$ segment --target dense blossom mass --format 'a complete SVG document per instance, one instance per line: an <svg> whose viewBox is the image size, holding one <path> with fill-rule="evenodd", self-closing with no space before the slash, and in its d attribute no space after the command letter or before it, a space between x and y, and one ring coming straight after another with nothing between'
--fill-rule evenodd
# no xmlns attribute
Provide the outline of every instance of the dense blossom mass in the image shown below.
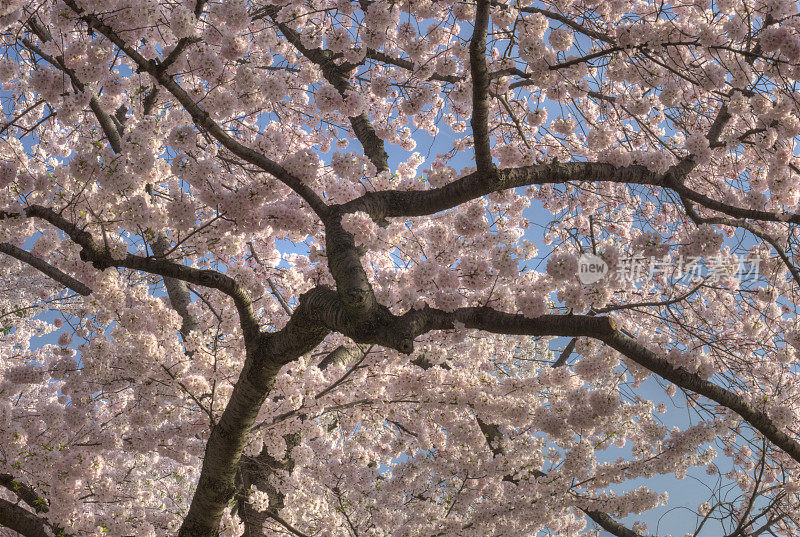
<svg viewBox="0 0 800 537"><path fill-rule="evenodd" d="M800 320L800 150L800 4L787 0L0 0L2 122L0 143L0 535L407 537L664 535L647 513L684 508L668 532L701 536L797 535L800 518ZM681 493L685 476L701 476L707 485L697 497Z"/></svg>

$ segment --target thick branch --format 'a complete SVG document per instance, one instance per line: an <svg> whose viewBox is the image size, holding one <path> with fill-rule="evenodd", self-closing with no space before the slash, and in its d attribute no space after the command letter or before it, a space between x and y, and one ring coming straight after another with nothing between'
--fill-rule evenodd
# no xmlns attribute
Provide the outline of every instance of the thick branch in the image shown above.
<svg viewBox="0 0 800 537"><path fill-rule="evenodd" d="M17 480L10 474L1 473L0 476L0 485L12 492L21 500L31 507L38 513L48 511L48 506L46 501L43 497L39 496L33 488L28 485Z"/></svg>
<svg viewBox="0 0 800 537"><path fill-rule="evenodd" d="M733 411L759 431L769 440L795 460L800 462L800 444L776 426L765 412L756 409L741 396L704 379L682 368L676 367L629 337L617 331L613 331L599 339L635 362L680 387L704 396Z"/></svg>
<svg viewBox="0 0 800 537"><path fill-rule="evenodd" d="M338 347L326 355L319 363L317 367L323 371L333 364L346 364L359 359L363 357L367 349L360 347L362 346L348 347L343 345ZM330 391L330 387L325 389Z"/></svg>
<svg viewBox="0 0 800 537"><path fill-rule="evenodd" d="M27 510L22 507L4 499L0 498L0 525L10 529L18 533L24 537L52 537L53 533L48 531L48 525L46 521L35 514Z"/></svg>
<svg viewBox="0 0 800 537"><path fill-rule="evenodd" d="M574 350L578 338L573 337L568 343L562 351L556 361L550 365L554 368L563 366L567 361Z"/></svg>
<svg viewBox="0 0 800 537"><path fill-rule="evenodd" d="M376 220L387 217L424 216L452 208L490 193L523 186L547 184L565 183L573 181L626 183L659 186L664 185L664 176L652 172L643 166L631 166L624 168L617 168L610 164L581 162L559 163L554 163L499 170L492 180L486 180L486 176L479 172L474 172L439 188L417 191L383 191L369 192L341 206L341 210L344 214L363 210Z"/></svg>
<svg viewBox="0 0 800 537"><path fill-rule="evenodd" d="M188 308L191 302L191 298L190 291L185 281L180 280L168 277L164 277L164 281L170 303L173 308L180 315L182 322L180 333L185 337L198 326L198 320L189 312ZM164 257L170 246L170 240L163 231L158 233L156 239L152 245L153 252L160 258Z"/></svg>
<svg viewBox="0 0 800 537"><path fill-rule="evenodd" d="M282 491L275 487L270 478L278 470L291 472L296 464L290 454L293 447L299 445L302 439L300 433L294 433L283 436L287 446L285 458L279 460L271 457L265 447L255 458L244 457L239 469L242 478L237 498L237 512L245 527L245 536L261 535L261 528L268 519L276 521L296 535L304 535L281 519L277 514L284 506L285 497ZM335 363L347 363L353 360L361 361L369 350L362 345L351 348L340 346L325 356L318 366L323 371ZM248 501L246 492L253 486L266 493L269 499L268 508L264 511L256 511ZM325 389L314 396L318 399L333 390L346 380L351 373L358 368L358 361L347 373ZM299 413L302 419L306 418L305 414ZM291 411L287 414L295 414L299 411Z"/></svg>
<svg viewBox="0 0 800 537"><path fill-rule="evenodd" d="M301 303L307 306L310 319L319 325L347 336L359 343L376 344L394 349L405 354L413 353L413 339L417 334L413 332L419 328L414 319L392 315L388 309L378 303L369 314L362 317L356 317L350 315L342 303L339 293L327 287L319 286L301 295Z"/></svg>
<svg viewBox="0 0 800 537"><path fill-rule="evenodd" d="M665 185L670 188L680 195L706 208L737 218L776 222L787 222L796 224L800 224L800 215L793 213L787 213L781 214L772 212L753 209L749 209L735 206L710 198L687 187L683 184L673 181L671 181Z"/></svg>
<svg viewBox="0 0 800 537"><path fill-rule="evenodd" d="M327 259L329 268L336 283L338 294L345 312L352 320L361 319L370 316L375 313L377 302L372 287L364 270L357 250L353 236L342 227L341 218L337 215L330 218L325 222Z"/></svg>
<svg viewBox="0 0 800 537"><path fill-rule="evenodd" d="M469 49L470 66L472 78L472 110L471 125L474 139L476 164L479 172L485 174L493 168L488 125L489 101L489 77L485 54L490 6L488 0L478 0L473 34L470 42Z"/></svg>
<svg viewBox="0 0 800 537"><path fill-rule="evenodd" d="M686 186L683 180L694 166L694 161L688 157L664 174L657 174L643 166L635 165L619 168L607 163L587 162L552 163L498 170L493 180L489 181L479 172L474 172L441 187L428 190L410 191L389 190L369 192L340 206L339 211L345 214L363 210L376 220L388 217L408 217L429 215L452 208L490 193L524 186L548 184L563 184L571 182L605 182L654 186L672 190L681 196L703 207L738 218L764 221L800 224L800 214L790 213L783 214L734 206L713 199Z"/></svg>
<svg viewBox="0 0 800 537"><path fill-rule="evenodd" d="M0 243L0 252L4 253L35 268L47 276L77 293L83 296L89 296L93 291L86 285L43 260L20 248L8 243Z"/></svg>
<svg viewBox="0 0 800 537"><path fill-rule="evenodd" d="M267 395L274 384L275 378L281 366L311 350L323 340L328 330L312 321L309 303L302 301L283 330L275 333L261 335L257 347L247 355L242 371L235 385L229 402L218 423L213 430L207 444L200 478L190 508L179 533L180 537L211 536L216 535L223 512L235 491L235 477L243 449L256 417Z"/></svg>
<svg viewBox="0 0 800 537"><path fill-rule="evenodd" d="M644 537L639 533L634 531L624 526L609 516L608 514L597 511L589 510L583 510L590 518L606 531L618 537Z"/></svg>

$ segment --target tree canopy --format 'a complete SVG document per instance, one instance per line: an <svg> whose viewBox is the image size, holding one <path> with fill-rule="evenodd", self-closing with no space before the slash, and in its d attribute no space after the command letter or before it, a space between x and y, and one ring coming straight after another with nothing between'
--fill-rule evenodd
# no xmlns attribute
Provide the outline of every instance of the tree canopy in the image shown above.
<svg viewBox="0 0 800 537"><path fill-rule="evenodd" d="M798 375L800 280L800 150L800 4L787 0L213 0L5 0L0 3L2 125L0 140L0 535L403 537L665 535L646 520L652 510L682 506L681 534L735 537L797 534L800 514L800 386ZM699 474L708 482L705 498L687 498L681 485L662 491L649 478Z"/></svg>

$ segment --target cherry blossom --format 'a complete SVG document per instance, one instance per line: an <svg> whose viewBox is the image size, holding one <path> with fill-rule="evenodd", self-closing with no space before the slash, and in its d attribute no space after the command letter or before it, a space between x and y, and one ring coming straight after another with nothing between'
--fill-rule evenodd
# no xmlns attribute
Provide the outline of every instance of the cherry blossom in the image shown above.
<svg viewBox="0 0 800 537"><path fill-rule="evenodd" d="M796 535L800 487L800 383L797 374L800 232L799 137L800 5L786 0L702 0L680 3L580 0L440 2L144 0L0 2L2 121L0 152L0 535L280 535L317 536L622 535ZM679 480L692 476L710 484L702 493L686 494L688 479L664 491L650 479ZM655 524L661 514L688 510L697 517L668 517L669 530Z"/></svg>

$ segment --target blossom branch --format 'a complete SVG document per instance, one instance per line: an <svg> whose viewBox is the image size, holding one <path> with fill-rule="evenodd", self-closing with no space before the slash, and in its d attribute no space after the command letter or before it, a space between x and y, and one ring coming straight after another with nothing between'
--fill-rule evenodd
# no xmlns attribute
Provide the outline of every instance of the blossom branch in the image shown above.
<svg viewBox="0 0 800 537"><path fill-rule="evenodd" d="M113 150L118 153L121 149L121 137L112 118L104 111L95 95L91 95L89 102L90 108L96 117L101 128ZM22 37L19 42L26 48L47 62L67 75L76 91L81 92L86 91L86 87L77 77L73 70L66 66L63 56L53 57L47 54L34 44ZM42 42L47 42L50 38L49 34L39 30L36 34Z"/></svg>
<svg viewBox="0 0 800 537"><path fill-rule="evenodd" d="M199 269L179 264L163 259L127 254L123 259L116 259L105 248L98 245L90 234L64 218L61 214L49 208L37 205L31 205L23 210L21 214L17 213L0 212L0 218L18 217L22 215L39 218L48 222L68 235L70 239L82 248L80 255L83 261L91 262L93 266L99 270L115 267L133 269L176 279L221 291L233 299L239 313L246 344L254 343L260 331L253 311L252 302L246 290L232 278L222 273L209 269Z"/></svg>
<svg viewBox="0 0 800 537"><path fill-rule="evenodd" d="M190 44L197 41L198 39L185 37L180 39L173 49L160 63L159 67L163 70L165 70L177 60ZM207 0L197 0L195 5L194 14L197 19L201 18Z"/></svg>
<svg viewBox="0 0 800 537"><path fill-rule="evenodd" d="M277 21L277 16L280 10L278 6L267 6L266 11L289 42L305 57L320 68L324 77L338 92L344 99L347 90L353 90L348 80L350 71L356 66L349 64L338 65L334 62L335 56L331 51L317 48L309 49L303 45L301 35L285 24ZM366 155L378 171L389 171L388 158L383 142L377 135L366 113L363 112L357 116L349 118L350 124Z"/></svg>
<svg viewBox="0 0 800 537"><path fill-rule="evenodd" d="M766 413L757 409L740 396L680 367L676 367L629 337L616 330L598 339L647 369L680 387L704 396L733 411L755 428L775 445L785 452L796 461L800 462L800 444L776 426Z"/></svg>
<svg viewBox="0 0 800 537"><path fill-rule="evenodd" d="M659 301L647 301L623 304L614 304L601 308L592 309L592 314L604 314L622 310L649 307L654 307L667 306L681 302L695 293L707 283L703 280L693 287L693 288L678 296L670 299Z"/></svg>
<svg viewBox="0 0 800 537"><path fill-rule="evenodd" d="M290 316L292 315L292 310L270 276L266 278L271 293L276 299L286 313ZM264 265L256 252L252 241L248 241L247 245L254 260L260 265L264 266Z"/></svg>
<svg viewBox="0 0 800 537"><path fill-rule="evenodd" d="M408 60L401 58L397 58L390 56L384 52L371 49L367 49L366 58L370 59L401 68L413 72L414 70L414 63ZM463 77L456 75L442 75L434 72L430 77L431 80L435 80L452 84L455 84L463 80Z"/></svg>
<svg viewBox="0 0 800 537"><path fill-rule="evenodd" d="M413 62L407 59L394 57L383 51L367 48L365 58L404 69L410 72L414 72L415 66ZM267 16L273 17L276 12L273 6L265 6L256 10L251 13L251 20L256 20L261 19ZM459 83L464 78L456 75L443 75L435 72L430 75L430 79L451 84Z"/></svg>
<svg viewBox="0 0 800 537"><path fill-rule="evenodd" d="M695 223L699 225L706 223L709 224L718 224L743 229L767 243L774 249L784 264L791 274L795 282L800 286L800 270L794 265L786 252L774 238L767 233L758 229L753 225L745 221L720 217L716 217L704 218L699 215L689 201L682 199L686 212Z"/></svg>
<svg viewBox="0 0 800 537"><path fill-rule="evenodd" d="M681 368L677 368L616 329L608 317L564 315L546 315L532 319L487 308L462 308L452 313L431 309L413 310L400 317L393 316L386 308L378 307L375 315L366 322L359 318L354 320L346 314L337 292L324 288L317 288L301 296L300 304L286 327L278 333L263 335L257 347L252 346L230 402L208 443L202 476L185 524L186 532L182 535L197 535L194 529L219 521L213 514L222 510L233 489L232 481L245 439L281 365L311 349L331 330L336 330L361 343L378 343L407 353L413 351L413 338L431 330L453 329L456 323L495 333L524 335L587 336L600 340L642 366L681 387L705 396L738 414L794 459L800 461L800 444L778 428L765 413L754 408L741 397ZM203 271L161 260L128 255L121 261L115 260L96 245L89 234L81 230L50 209L33 206L26 210L27 215L41 217L61 229L83 248L82 257L99 267L120 266L173 277L226 291L236 299L238 285L227 276L211 271ZM220 489L220 480L232 486Z"/></svg>
<svg viewBox="0 0 800 537"><path fill-rule="evenodd" d="M318 216L323 217L327 214L328 208L321 198L307 185L276 162L237 141L209 116L208 112L198 105L172 76L166 73L157 62L145 58L131 46L124 41L112 28L105 24L95 15L87 13L72 0L65 0L65 4L71 9L92 29L102 34L121 50L143 71L151 75L159 84L170 92L190 115L197 126L205 130L224 147L240 158L258 167L274 176L298 194Z"/></svg>
<svg viewBox="0 0 800 537"><path fill-rule="evenodd" d="M185 337L198 323L189 315L187 307L190 301L188 289L184 282L170 278L165 278L165 285L171 303L183 320L181 332ZM116 153L121 152L121 135L123 131L123 125L119 120L115 123L114 118L103 110L96 98L92 96L90 100L90 106L108 140L112 150ZM32 261L24 260L68 287L85 296L91 293L90 289L67 275L21 250L17 249L19 255L26 255L45 266L33 265ZM77 77L73 70L66 67L63 56L54 58L46 54L37 47L23 38L23 45L52 65L67 74L76 89L83 91L85 86ZM50 33L33 18L29 22L29 26L42 41L46 42L52 39ZM153 245L155 253L163 257L169 245L169 240L162 231ZM197 7L197 11L201 12L205 0L199 0ZM82 286L81 291L70 285L75 282ZM55 275L48 273L46 268L56 271Z"/></svg>
<svg viewBox="0 0 800 537"><path fill-rule="evenodd" d="M540 336L587 336L601 341L643 367L682 388L702 395L737 414L796 461L800 462L800 443L777 427L765 412L757 409L736 393L721 387L681 367L677 367L617 329L611 318L585 315L545 315L534 318L527 318L522 315L505 313L484 307L476 308L461 308L452 313L430 308L408 312L402 318L407 324L399 328L416 336L432 330L454 329L457 322L468 328L483 330L491 333Z"/></svg>
<svg viewBox="0 0 800 537"><path fill-rule="evenodd" d="M628 528L615 520L606 513L598 511L581 508L583 512L604 529L617 537L645 537L640 534ZM499 429L496 425L487 423L476 416L476 420L489 448L495 457L505 455L505 450L501 442L502 436ZM504 475L503 480L517 484L519 480L510 475ZM539 470L535 470L532 472L535 477L546 477L547 474Z"/></svg>
<svg viewBox="0 0 800 537"><path fill-rule="evenodd" d="M30 105L20 112L14 117L0 126L0 134L4 133L7 130L12 127L20 127L15 123L20 120L24 117L29 113L40 106L46 102L44 99L39 99Z"/></svg>
<svg viewBox="0 0 800 537"><path fill-rule="evenodd" d="M197 430L206 426L198 409L210 415L209 437L196 485L168 476L153 485L137 466L79 469L68 510L85 508L118 531L114 505L148 498L149 487L167 486L192 502L183 522L171 511L170 521L147 509L120 521L137 532L182 524L179 535L218 535L224 512L234 506L248 533L292 532L299 537L317 526L312 520L361 531L361 511L376 501L395 500L410 511L390 514L426 525L427 517L443 506L447 514L476 515L463 529L479 531L491 513L508 517L508 532L543 518L523 496L544 467L499 468L514 446L501 424L475 406L469 439L474 451L443 466L420 459L423 478L430 473L433 494L403 489L374 491L362 505L350 504L325 471L326 453L315 449L311 462L295 469L292 448L311 439L290 418L307 425L318 416L362 406L396 428L390 448L408 447L403 435L417 436L421 444L439 441L424 428L442 420L413 409L444 394L435 383L389 401L325 402L368 368L367 345L377 345L408 354L422 335L427 346L470 347L473 338L450 337L435 331L477 330L483 363L506 351L514 336L561 336L568 344L555 364L567 363L579 337L595 339L609 354L623 358L638 379L642 370L677 384L705 412L744 418L721 437L727 457L737 439L750 443L749 431L765 443L750 504L719 500L715 509L738 525L735 534L790 529L792 458L800 462L799 436L789 422L798 411L788 376L795 353L794 287L778 274L774 290L748 292L713 286L701 309L666 307L689 296L633 304L628 299L579 315L545 315L529 319L513 310L547 307L540 299L556 292L566 302L601 301L582 292L569 272L575 260L570 253L547 264L550 277L516 278L515 258L532 256L532 249L520 239L528 225L520 195L527 185L565 185L534 190L546 206L568 219L547 230L557 241L615 242L620 252L681 243L681 254L713 253L720 239L711 228L680 235L691 220L731 231L735 226L769 242L800 285L800 272L791 264L793 237L780 237L799 223L791 140L798 128L792 81L800 64L800 31L789 23L795 10L790 1L766 9L754 0L744 1L726 28L705 26L725 15L725 10L690 10L682 17L654 6L652 11L616 6L572 15L551 7L504 6L495 0L476 0L451 6L413 5L404 9L363 0L351 6L317 6L318 10L246 2L155 2L148 11L133 5L110 11L101 3L72 0L0 9L0 26L7 29L8 60L0 65L0 81L17 92L65 107L53 130L46 128L55 112L38 120L12 120L0 129L10 137L15 123L31 123L12 138L1 163L0 188L10 201L0 218L36 218L48 223L18 227L29 234L49 224L68 248L99 270L115 267L132 278L103 278L113 303L81 314L80 326L72 326L89 341L103 333L109 307L121 315L111 346L103 339L86 349L99 367L74 368L67 352L45 356L47 364L9 370L10 387L37 381L42 389L22 390L10 419L23 417L26 430L59 425L97 436L76 445L96 448L97 455L116 450L114 432L142 426L143 434L122 438L138 451L155 445L162 454L176 455L169 468L186 470L196 455ZM354 183L336 184L336 174L321 173L318 186L266 156L242 130L257 134L260 116L278 113L281 124L261 143L290 148L317 142L328 124L353 131L365 154L380 172L390 168L378 122L395 131L404 148L420 142L404 125L432 132L446 125L455 134L472 127L431 165L430 184L416 180L417 156L398 167L397 177L360 173L358 161L337 163L341 178ZM182 317L181 336L216 316L219 347L210 352L213 360L179 360L173 380L159 381L103 359L120 343L132 367L160 352L163 327L147 312L162 311L159 301L141 285L144 273L162 278L172 308ZM600 474L570 485L555 471L540 485L551 488L554 525L572 523L580 510L616 537L640 537L611 518L626 513L626 505L609 512L604 496L575 491L709 460L712 451L686 459L635 456L621 474ZM180 127L192 121L207 143L207 159L196 171L211 174L190 200L180 197L186 184L179 180L164 181L157 204L140 197L141 175L168 170L172 152L196 146ZM242 253L241 242L307 235L308 256L286 258L289 279L307 290L311 282L336 282L291 298ZM281 394L270 395L281 367L312 351L333 331L354 340L356 347L313 355L320 370L338 361L355 360L336 381L313 368L304 372L301 384L281 382ZM472 473L471 455L491 455L477 433L480 430L496 460L486 468L499 493L516 508L453 508ZM209 256L228 267L217 271L194 268L167 231L194 225L193 238L219 217L197 225L196 217L211 210L230 214L229 224L206 236L209 248L192 251L204 259ZM285 403L311 393L319 401L283 409L262 434L284 434L287 451L267 450L255 457L242 454L266 398ZM402 219L452 211L365 242L376 246L369 265L363 263L347 214L362 210L383 225L386 217ZM217 311L202 288L198 295L208 308L192 308L194 285L217 289L234 300L244 332L244 358L229 351L230 312ZM166 107L152 142L126 148L125 124L135 119L125 104L140 100L145 117L160 100ZM368 375L366 382L381 391L383 386L404 390L419 379L406 374L406 361L380 363L382 375ZM278 318L258 318L244 284L256 278L279 300ZM36 516L36 498L1 483L15 510L0 504L0 518ZM597 422L596 435L605 446L625 419L648 421L647 404ZM35 320L14 314L34 307L10 303L7 345L22 344ZM385 295L413 303L415 297L439 287L431 299L447 311L426 307L396 314L377 299ZM653 346L652 351L604 314L621 309L626 326L640 325L637 334L664 329L658 341L680 355ZM78 407L91 407L89 416L61 412L46 378L65 378L66 394ZM341 205L328 205L328 197L389 180L406 191L373 191ZM346 99L339 116L314 114L324 93L312 90L320 84ZM339 499L313 511L288 503L292 482L305 504L327 488ZM648 427L624 427L624 436L647 450L647 443L663 444ZM512 314L485 307L447 308L455 299L474 307L485 292L503 302ZM455 176L454 165L464 149L473 150L477 171L464 177ZM454 498L440 501L435 480L464 476ZM497 170L492 150L505 167L528 163L543 151L568 161ZM56 457L23 461L26 475L46 476ZM231 379L230 403L212 413L219 378ZM261 89L275 89L273 75L249 69L286 70L286 96ZM110 481L148 485L133 497L102 485ZM80 101L96 115L69 126L66 119ZM374 106L365 113L350 93L364 85ZM324 248L305 224L315 213L324 226ZM516 96L531 105L520 109L503 90L538 84ZM121 250L111 248L104 233L125 232ZM610 215L607 228L596 234L591 214ZM539 420L541 407L528 420L547 429L547 441L560 434ZM370 449L387 453L384 437L366 438ZM735 467L750 470L750 452L736 454ZM189 71L175 68L201 42ZM91 209L114 213L109 231ZM421 352L409 362L430 368L435 360ZM582 160L649 163L621 168ZM250 498L249 484L269 495L267 511L262 498ZM760 367L746 367L739 351L752 353ZM570 397L576 425L587 414ZM773 396L747 394L744 386L761 386ZM469 373L447 378L447 394ZM4 246L16 260L35 253ZM274 479L292 473L315 483ZM531 381L529 368L506 372ZM472 37L461 28L475 13ZM138 409L124 403L132 386ZM143 90L134 96L120 93L131 84ZM490 195L488 209L469 202ZM56 283L46 286L56 297L66 294ZM572 442L555 439L559 451L568 451ZM549 121L541 105L562 113ZM409 91L409 102L386 86ZM632 286L611 290L631 298ZM124 163L110 154L131 150ZM95 414L112 418L95 428ZM458 530L445 520L442 534ZM11 360L29 365L28 353ZM472 404L456 397L451 408ZM302 169L314 171L311 154Z"/></svg>
<svg viewBox="0 0 800 537"><path fill-rule="evenodd" d="M556 20L568 26L574 30L587 36L607 43L614 44L615 40L606 34L598 31L593 30L565 16L555 12L541 8L526 6L518 8L521 12L530 13L537 13L551 19Z"/></svg>

